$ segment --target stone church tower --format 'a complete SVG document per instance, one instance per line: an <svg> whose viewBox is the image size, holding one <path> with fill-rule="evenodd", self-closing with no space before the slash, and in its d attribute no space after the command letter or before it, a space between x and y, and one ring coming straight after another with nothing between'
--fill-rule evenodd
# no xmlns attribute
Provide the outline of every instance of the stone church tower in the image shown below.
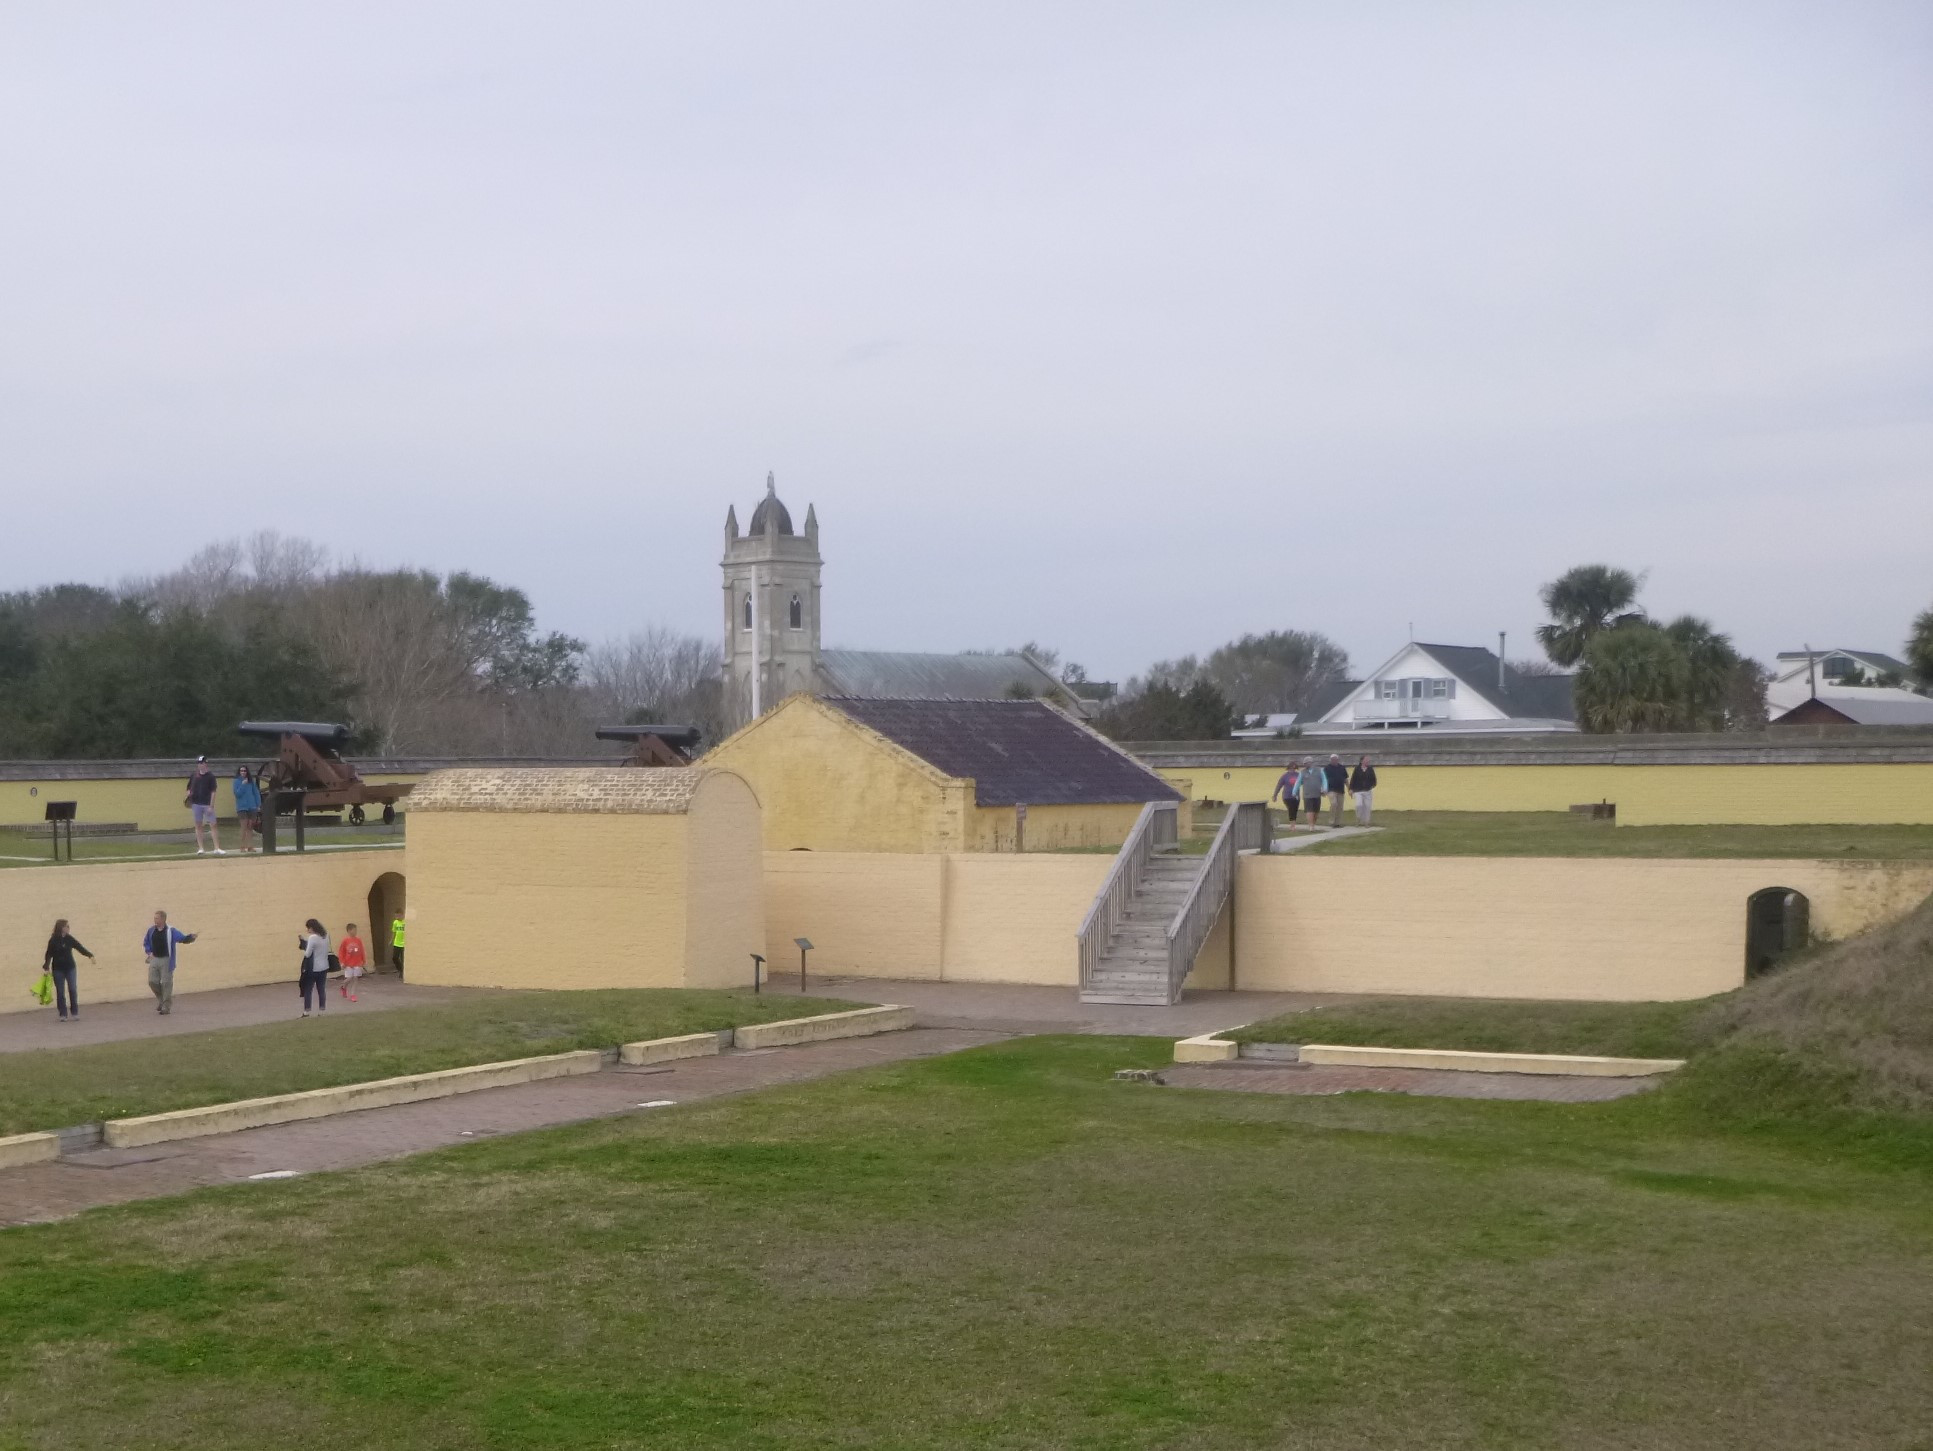
<svg viewBox="0 0 1933 1451"><path fill-rule="evenodd" d="M737 719L748 720L775 707L789 695L815 689L820 650L820 597L822 560L819 552L816 513L809 505L802 535L795 532L790 513L776 495L774 477L768 472L767 493L754 510L747 530L741 536L734 507L728 507L722 565L725 621L724 675L729 695L728 708Z"/></svg>

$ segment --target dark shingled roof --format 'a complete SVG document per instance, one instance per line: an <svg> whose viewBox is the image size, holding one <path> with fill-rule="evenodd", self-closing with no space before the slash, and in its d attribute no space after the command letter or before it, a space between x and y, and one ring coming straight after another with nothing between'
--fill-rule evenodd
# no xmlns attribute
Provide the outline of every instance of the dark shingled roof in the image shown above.
<svg viewBox="0 0 1933 1451"><path fill-rule="evenodd" d="M1575 708L1573 700L1574 677L1567 675L1525 675L1506 665L1505 671L1506 690L1498 692L1498 656L1487 648L1418 643L1417 647L1435 657L1471 691L1509 717L1575 721Z"/></svg>
<svg viewBox="0 0 1933 1451"><path fill-rule="evenodd" d="M1181 800L1180 793L1142 764L1045 703L1039 701L824 698L824 703L893 741L949 776L974 780L977 803L981 806L1128 803Z"/></svg>

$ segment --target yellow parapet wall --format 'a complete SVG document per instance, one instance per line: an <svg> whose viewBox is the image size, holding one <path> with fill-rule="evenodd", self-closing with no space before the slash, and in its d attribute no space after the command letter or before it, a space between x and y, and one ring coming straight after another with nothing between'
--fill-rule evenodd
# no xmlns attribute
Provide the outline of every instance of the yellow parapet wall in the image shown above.
<svg viewBox="0 0 1933 1451"><path fill-rule="evenodd" d="M1379 763L1375 800L1379 811L1562 811L1575 804L1606 800L1616 803L1618 825L1764 824L1933 824L1933 764L1912 762L1828 764L1616 764L1411 765ZM1276 767L1162 766L1158 773L1195 800L1242 801L1269 799L1282 772Z"/></svg>
<svg viewBox="0 0 1933 1451"><path fill-rule="evenodd" d="M1782 887L1809 897L1813 932L1841 939L1903 915L1933 891L1933 862L1852 862L1718 859L1330 857L1305 854L1241 859L1237 898L1236 986L1251 990L1602 1000L1679 1000L1728 991L1743 982L1747 898L1764 888Z"/></svg>
<svg viewBox="0 0 1933 1451"><path fill-rule="evenodd" d="M60 916L96 957L77 961L81 1005L149 997L140 941L156 909L167 911L173 925L199 939L179 949L175 987L177 1016L194 1012L186 996L199 991L281 981L289 983L292 1014L298 970L297 934L308 917L318 917L337 938L348 921L358 922L371 942L369 904L381 878L406 875L407 850L372 850L20 868L0 871L0 922L4 922L12 967L0 989L0 1013L37 1009L26 991L53 923Z"/></svg>
<svg viewBox="0 0 1933 1451"><path fill-rule="evenodd" d="M1775 885L1807 894L1814 931L1841 939L1902 915L1933 890L1933 864L1700 859L1332 857L1301 855L1242 858L1232 939L1227 911L1198 956L1190 988L1227 988L1232 946L1235 988L1257 990L1603 1000L1669 1000L1701 997L1735 988L1743 981L1747 898ZM814 941L813 971L823 974L1077 986L1075 932L1113 861L1109 857L813 853L766 853L766 951L776 972L796 963L795 936Z"/></svg>

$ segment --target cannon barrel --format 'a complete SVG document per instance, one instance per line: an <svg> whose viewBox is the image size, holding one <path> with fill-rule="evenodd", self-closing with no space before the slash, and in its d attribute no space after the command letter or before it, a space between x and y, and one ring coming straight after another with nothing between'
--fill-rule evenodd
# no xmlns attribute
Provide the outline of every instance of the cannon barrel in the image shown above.
<svg viewBox="0 0 1933 1451"><path fill-rule="evenodd" d="M350 729L346 724L290 721L244 721L236 728L239 734L253 738L277 740L289 735L299 736L320 750L336 750L346 745L350 736Z"/></svg>
<svg viewBox="0 0 1933 1451"><path fill-rule="evenodd" d="M676 748L688 750L697 745L701 738L701 730L694 725L642 724L598 728L595 733L597 739L615 741L636 741L648 736L655 737Z"/></svg>

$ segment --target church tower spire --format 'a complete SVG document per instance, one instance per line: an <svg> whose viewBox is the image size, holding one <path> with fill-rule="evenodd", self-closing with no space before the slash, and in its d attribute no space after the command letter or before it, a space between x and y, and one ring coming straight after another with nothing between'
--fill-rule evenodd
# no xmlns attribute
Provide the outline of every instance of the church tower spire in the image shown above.
<svg viewBox="0 0 1933 1451"><path fill-rule="evenodd" d="M775 706L788 695L816 689L820 640L820 584L822 567L815 510L809 506L804 535L795 532L791 515L777 494L775 475L768 471L766 493L753 510L743 535L739 534L734 506L728 508L724 558L721 562L724 594L724 662L729 714L741 722Z"/></svg>

